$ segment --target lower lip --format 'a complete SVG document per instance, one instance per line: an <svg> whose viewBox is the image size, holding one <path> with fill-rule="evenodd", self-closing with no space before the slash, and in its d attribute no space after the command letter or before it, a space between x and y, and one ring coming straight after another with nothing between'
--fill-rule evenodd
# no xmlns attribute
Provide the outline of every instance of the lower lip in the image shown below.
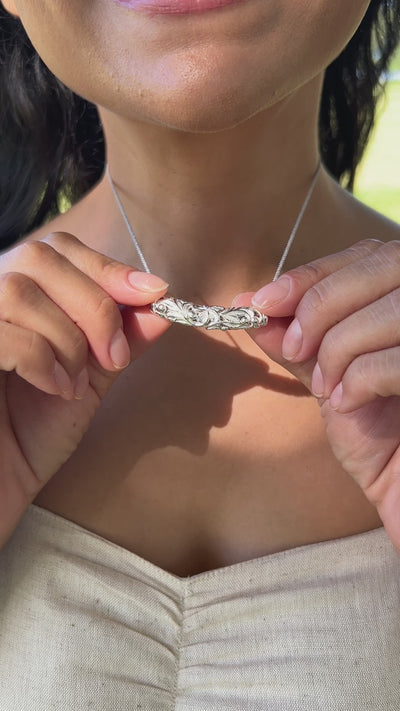
<svg viewBox="0 0 400 711"><path fill-rule="evenodd" d="M246 0L113 0L118 4L127 8L144 12L151 14L189 14L199 12L203 12L220 9L232 5L244 2Z"/></svg>

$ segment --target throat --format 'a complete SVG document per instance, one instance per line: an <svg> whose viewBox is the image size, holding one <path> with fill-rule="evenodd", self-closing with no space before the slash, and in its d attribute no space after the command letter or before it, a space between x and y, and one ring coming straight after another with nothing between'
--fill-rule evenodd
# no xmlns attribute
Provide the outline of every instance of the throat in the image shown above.
<svg viewBox="0 0 400 711"><path fill-rule="evenodd" d="M285 265L287 258L316 186L322 165L319 163L305 189L286 240L276 236L270 238L266 236L265 219L258 222L256 217L245 219L246 211L240 210L236 213L235 205L230 204L228 213L219 211L219 218L222 222L220 228L211 211L204 205L201 210L201 230L196 223L186 229L181 225L179 232L173 229L165 229L164 222L162 235L155 223L152 229L147 215L147 230L141 228L140 210L134 222L143 238L138 240L126 207L113 180L109 167L106 168L106 179L142 269L159 274L175 288L179 289L178 278L182 281L183 293L189 293L189 285L196 285L199 300L206 302L221 284L221 274L231 298L240 291L250 291L260 284L278 277ZM142 236L147 232L151 239ZM209 293L202 295L207 287Z"/></svg>

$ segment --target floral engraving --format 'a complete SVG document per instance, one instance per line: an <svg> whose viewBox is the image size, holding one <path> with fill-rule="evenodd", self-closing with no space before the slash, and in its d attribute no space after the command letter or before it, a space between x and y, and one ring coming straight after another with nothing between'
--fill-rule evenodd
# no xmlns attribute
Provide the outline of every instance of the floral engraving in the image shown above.
<svg viewBox="0 0 400 711"><path fill-rule="evenodd" d="M175 323L195 327L203 327L209 330L233 330L255 328L259 328L266 325L268 321L267 317L257 310L249 307L233 307L227 308L220 306L209 306L196 304L179 299L168 297L154 302L150 307L152 312Z"/></svg>

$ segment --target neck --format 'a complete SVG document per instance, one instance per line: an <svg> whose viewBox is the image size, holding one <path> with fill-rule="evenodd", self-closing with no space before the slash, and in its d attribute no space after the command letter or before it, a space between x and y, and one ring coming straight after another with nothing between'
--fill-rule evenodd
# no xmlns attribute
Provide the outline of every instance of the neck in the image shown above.
<svg viewBox="0 0 400 711"><path fill-rule="evenodd" d="M133 124L104 110L100 110L106 137L108 161L111 173L128 218L152 272L168 280L173 292L186 298L212 299L224 282L224 300L242 290L252 290L271 279L309 188L318 163L317 121L321 78L317 78L274 107L229 130L205 134L191 134L149 124ZM115 227L112 233L129 244L129 261L142 269L106 179L102 186L104 201L115 216ZM300 241L305 223L310 227L312 200L295 239Z"/></svg>

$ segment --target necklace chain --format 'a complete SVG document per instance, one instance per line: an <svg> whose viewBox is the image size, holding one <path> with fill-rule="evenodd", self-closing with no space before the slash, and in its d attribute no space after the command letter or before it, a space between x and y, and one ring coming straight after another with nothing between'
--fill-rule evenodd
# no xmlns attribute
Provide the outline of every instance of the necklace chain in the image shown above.
<svg viewBox="0 0 400 711"><path fill-rule="evenodd" d="M318 166L309 189L288 239L274 276L273 281L277 280L281 274L288 255L309 202L313 193L314 189L321 167L321 162L319 161ZM111 176L108 164L106 166L106 175L118 206L128 231L136 249L144 270L148 273L152 273L148 265L129 221L126 213Z"/></svg>
<svg viewBox="0 0 400 711"><path fill-rule="evenodd" d="M213 329L224 330L259 328L265 326L269 318L256 309L249 307L227 308L220 306L209 306L202 304L196 304L172 297L165 297L150 304L150 310L157 315L179 324L196 327L203 327L209 330ZM278 265L273 281L277 279L280 275L302 219L314 189L321 166L321 162L319 162L311 184L286 244L284 251ZM111 177L108 164L106 164L106 174L117 204L141 261L143 268L147 273L151 273L147 263L133 231L115 186Z"/></svg>

